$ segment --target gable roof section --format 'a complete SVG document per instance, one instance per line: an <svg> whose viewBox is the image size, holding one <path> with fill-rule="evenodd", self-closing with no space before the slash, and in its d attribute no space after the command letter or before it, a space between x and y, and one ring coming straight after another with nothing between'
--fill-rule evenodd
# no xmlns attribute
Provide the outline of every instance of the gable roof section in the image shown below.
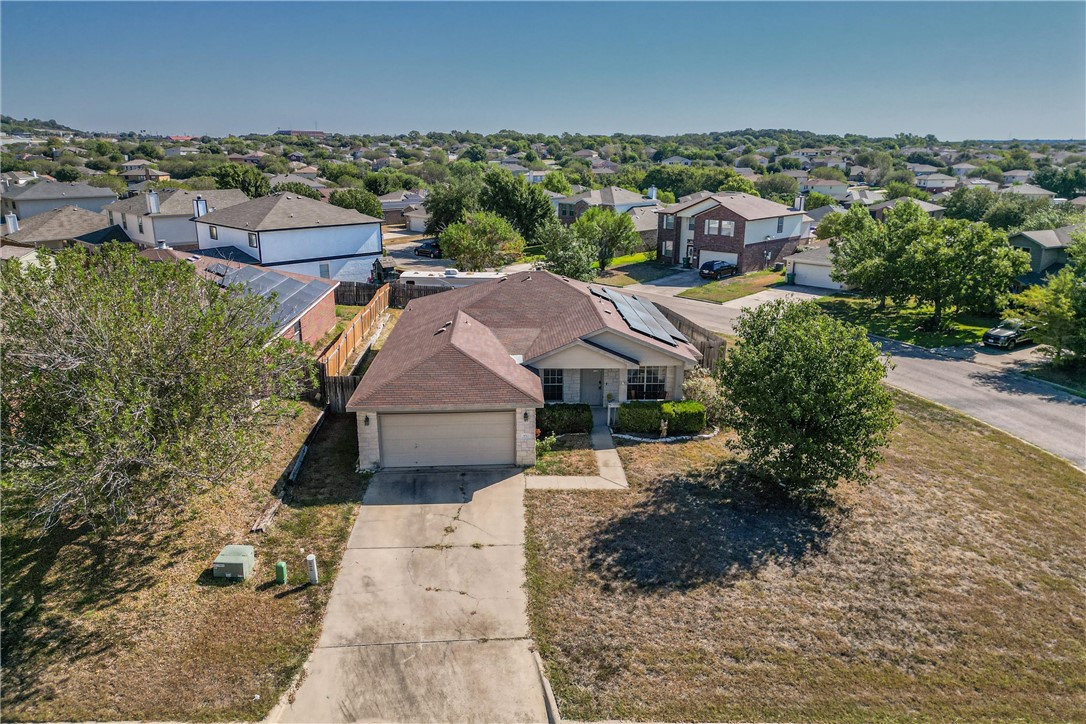
<svg viewBox="0 0 1086 724"><path fill-rule="evenodd" d="M27 218L19 223L19 231L9 234L5 233L4 238L24 244L39 244L52 241L79 240L94 244L99 244L112 239L127 242L131 240L120 227L109 225L105 215L74 206L69 205Z"/></svg>
<svg viewBox="0 0 1086 724"><path fill-rule="evenodd" d="M801 214L805 212L791 209L781 204L765 199L738 192L706 195L698 199L698 194L692 194L689 201L682 201L663 209L658 213L671 214L677 213L708 200L712 200L718 205L726 208L748 220L753 220Z"/></svg>
<svg viewBox="0 0 1086 724"><path fill-rule="evenodd" d="M164 189L157 192L159 197L159 216L193 216L193 201L200 197L207 201L208 208L217 210L227 208L248 201L248 197L239 189L191 191L176 189ZM146 194L140 194L116 201L104 207L107 211L137 215L149 215Z"/></svg>
<svg viewBox="0 0 1086 724"><path fill-rule="evenodd" d="M655 204L654 200L648 199L640 194L618 187L610 186L600 189L590 189L574 195L566 197L563 201L567 203L576 203L583 200L590 205L598 205L613 206L631 204L639 204L650 205Z"/></svg>
<svg viewBox="0 0 1086 724"><path fill-rule="evenodd" d="M1015 235L1024 237L1036 243L1043 248L1054 249L1070 248L1072 241L1071 235L1086 228L1086 225L1071 225L1052 230L1032 230L1022 231Z"/></svg>
<svg viewBox="0 0 1086 724"><path fill-rule="evenodd" d="M322 202L288 193L279 193L251 200L206 214L198 219L198 223L204 223L252 231L265 231L379 223L380 220L351 209L346 209Z"/></svg>
<svg viewBox="0 0 1086 724"><path fill-rule="evenodd" d="M588 284L563 279L548 272L519 272L507 277L412 300L351 399L347 409L479 409L484 407L537 405L542 402L540 382L532 372L515 361L514 356L526 361L545 355L598 332L611 330L664 353L692 362L701 357L695 348L682 340L669 344L634 331L625 321L612 301L592 294Z"/></svg>
<svg viewBox="0 0 1086 724"><path fill-rule="evenodd" d="M5 190L4 195L9 198L24 200L84 199L89 198L116 198L116 194L110 189L91 186L83 183L69 183L49 181L39 181Z"/></svg>

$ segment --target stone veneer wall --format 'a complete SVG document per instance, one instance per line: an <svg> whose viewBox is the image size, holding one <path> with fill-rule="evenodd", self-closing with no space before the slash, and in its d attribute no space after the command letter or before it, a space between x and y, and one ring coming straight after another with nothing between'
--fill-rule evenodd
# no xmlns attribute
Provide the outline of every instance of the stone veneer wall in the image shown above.
<svg viewBox="0 0 1086 724"><path fill-rule="evenodd" d="M515 412L516 429L515 436L515 465L527 467L534 465L536 460L536 439L535 435L536 427L535 408L518 408ZM527 412L527 420L524 418Z"/></svg>
<svg viewBox="0 0 1086 724"><path fill-rule="evenodd" d="M364 469L371 469L377 467L380 463L379 435L378 431L377 416L375 412L358 411L356 415L359 455L359 468ZM365 416L369 416L369 425L364 425Z"/></svg>
<svg viewBox="0 0 1086 724"><path fill-rule="evenodd" d="M563 403L576 403L580 402L580 384L581 382L580 369L574 368L563 369Z"/></svg>

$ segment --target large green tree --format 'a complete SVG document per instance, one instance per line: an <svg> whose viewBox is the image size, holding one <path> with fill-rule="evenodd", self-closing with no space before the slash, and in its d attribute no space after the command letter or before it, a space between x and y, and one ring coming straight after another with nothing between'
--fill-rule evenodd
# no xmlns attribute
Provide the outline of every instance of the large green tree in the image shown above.
<svg viewBox="0 0 1086 724"><path fill-rule="evenodd" d="M198 276L191 264L149 261L128 244L109 244L95 253L76 248L58 252L49 264L29 266L8 262L0 270L0 289L5 300L2 311L2 394L5 502L17 502L41 526L89 524L108 527L177 509L193 494L250 465L268 437L267 425L285 412L283 400L299 394L311 365L309 349L282 338L273 317L275 301L234 288L226 289Z"/></svg>
<svg viewBox="0 0 1086 724"><path fill-rule="evenodd" d="M483 211L469 214L461 221L448 225L441 234L440 239L443 254L456 260L458 268L469 271L478 271L491 267L498 267L512 262L523 256L524 240L507 219L494 213Z"/></svg>
<svg viewBox="0 0 1086 724"><path fill-rule="evenodd" d="M596 206L588 209L571 225L574 234L594 244L596 248L596 259L601 275L616 256L632 252L642 241L629 215L616 212L609 208Z"/></svg>
<svg viewBox="0 0 1086 724"><path fill-rule="evenodd" d="M794 177L779 173L763 176L755 182L755 186L762 197L770 199L791 205L799 193L800 187L798 182Z"/></svg>
<svg viewBox="0 0 1086 724"><path fill-rule="evenodd" d="M1082 296L1082 283L1073 272L1072 267L1065 267L1057 273L1048 277L1044 284L1033 285L1012 298L1010 313L1023 319L1028 325L1036 327L1034 338L1040 345L1039 350L1059 366L1070 362L1081 362L1075 350L1086 348L1086 316L1081 316L1076 304L1076 297Z"/></svg>
<svg viewBox="0 0 1086 724"><path fill-rule="evenodd" d="M439 234L450 225L461 221L469 214L479 210L479 198L483 188L481 178L475 175L465 174L452 179L449 183L431 189L426 200L426 208L430 215L426 228L427 234Z"/></svg>
<svg viewBox="0 0 1086 724"><path fill-rule="evenodd" d="M299 181L289 181L278 183L271 187L270 193L291 193L300 196L320 201L322 197L319 191Z"/></svg>
<svg viewBox="0 0 1086 724"><path fill-rule="evenodd" d="M832 264L831 278L880 301L880 308L898 286L897 266L903 237L891 237L886 226L876 221L862 204L855 204L844 214L830 214L819 224L818 235L826 234L825 238L830 238ZM892 208L888 214L892 216L891 226L911 220L919 220L923 214L915 205L902 204L903 212Z"/></svg>
<svg viewBox="0 0 1086 724"><path fill-rule="evenodd" d="M383 218L383 213L380 201L374 194L363 188L351 188L332 191L329 197L329 203L336 206L356 210L363 214L379 219Z"/></svg>
<svg viewBox="0 0 1086 724"><path fill-rule="evenodd" d="M571 228L564 225L556 219L550 219L540 231L537 240L542 246L548 270L558 275L585 281L591 280L597 274L594 266L598 247L591 241L577 235Z"/></svg>
<svg viewBox="0 0 1086 724"><path fill-rule="evenodd" d="M791 495L818 498L842 481L868 482L895 425L892 397L883 382L889 363L881 357L879 347L869 342L864 329L832 319L814 303L779 300L744 310L735 326L738 341L720 367L720 381L726 406L723 418L737 433L734 446L745 453L748 467L757 475L780 486Z"/></svg>
<svg viewBox="0 0 1086 724"><path fill-rule="evenodd" d="M268 177L257 168L249 164L226 163L218 166L211 172L219 189L240 189L250 198L256 198L268 195L270 191L270 183Z"/></svg>
<svg viewBox="0 0 1086 724"><path fill-rule="evenodd" d="M538 232L546 221L555 216L554 207L546 193L540 186L530 184L521 176L515 176L507 170L495 168L486 172L483 178L484 186L479 198L480 208L495 213L507 219L528 243L534 243Z"/></svg>

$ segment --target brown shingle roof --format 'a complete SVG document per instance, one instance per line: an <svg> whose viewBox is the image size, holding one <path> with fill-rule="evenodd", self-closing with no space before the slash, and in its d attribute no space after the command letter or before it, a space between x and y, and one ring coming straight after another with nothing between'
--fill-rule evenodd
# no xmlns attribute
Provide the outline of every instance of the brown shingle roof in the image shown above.
<svg viewBox="0 0 1086 724"><path fill-rule="evenodd" d="M47 242L75 240L88 235L101 236L98 232L105 232L117 241L130 241L129 237L118 227L111 227L105 214L92 212L82 208L69 205L33 216L19 222L19 231L9 234L4 232L4 238L23 244L42 244Z"/></svg>
<svg viewBox="0 0 1086 724"><path fill-rule="evenodd" d="M380 223L380 220L351 209L347 209L289 193L279 193L255 199L207 214L199 218L199 222L252 231L257 231Z"/></svg>
<svg viewBox="0 0 1086 724"><path fill-rule="evenodd" d="M737 214L745 219L752 220L802 214L803 212L793 210L781 204L769 200L738 192L733 193L721 193L709 195L699 198L694 194L689 201L682 201L663 209L658 213L673 214L709 199Z"/></svg>
<svg viewBox="0 0 1086 724"><path fill-rule="evenodd" d="M516 356L526 362L555 351L584 337L608 330L635 337L643 344L690 361L700 358L695 348L679 341L674 347L631 330L611 302L590 293L588 284L565 280L548 272L519 272L505 278L445 292L411 301L349 402L348 410L415 409L475 409L499 407L535 406L543 403L539 378L512 358Z"/></svg>

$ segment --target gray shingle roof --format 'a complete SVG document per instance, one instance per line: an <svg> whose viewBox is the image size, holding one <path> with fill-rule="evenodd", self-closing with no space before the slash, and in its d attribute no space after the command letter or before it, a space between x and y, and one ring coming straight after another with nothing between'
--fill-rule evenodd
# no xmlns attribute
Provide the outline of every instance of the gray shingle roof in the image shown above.
<svg viewBox="0 0 1086 724"><path fill-rule="evenodd" d="M126 242L131 240L119 226L110 226L105 215L74 206L65 206L27 218L19 223L19 231L9 234L5 233L4 237L14 242L26 244L42 244L47 242L77 240L98 244L111 239Z"/></svg>
<svg viewBox="0 0 1086 724"><path fill-rule="evenodd" d="M583 200L592 205L600 205L611 206L631 204L650 204L655 203L638 193L614 186L610 186L600 189L592 189L567 197L563 201L567 203L575 203Z"/></svg>
<svg viewBox="0 0 1086 724"><path fill-rule="evenodd" d="M689 201L679 202L660 211L660 213L673 214L709 199L737 214L747 220L751 220L803 214L803 211L796 211L776 202L742 193L720 193Z"/></svg>
<svg viewBox="0 0 1086 724"><path fill-rule="evenodd" d="M281 193L258 198L207 214L199 218L198 222L252 231L261 231L379 223L380 220L351 209L346 209L322 202L288 193Z"/></svg>
<svg viewBox="0 0 1086 724"><path fill-rule="evenodd" d="M42 181L13 187L4 192L4 197L25 200L81 199L92 198L116 198L116 194L110 189L91 186L83 183L70 183Z"/></svg>
<svg viewBox="0 0 1086 724"><path fill-rule="evenodd" d="M158 190L160 215L171 216L193 216L193 202L198 196L207 201L208 208L218 210L246 202L248 198L243 191L236 189L193 191L174 189ZM148 211L146 194L142 194L119 200L105 207L107 211L137 215L147 215Z"/></svg>

